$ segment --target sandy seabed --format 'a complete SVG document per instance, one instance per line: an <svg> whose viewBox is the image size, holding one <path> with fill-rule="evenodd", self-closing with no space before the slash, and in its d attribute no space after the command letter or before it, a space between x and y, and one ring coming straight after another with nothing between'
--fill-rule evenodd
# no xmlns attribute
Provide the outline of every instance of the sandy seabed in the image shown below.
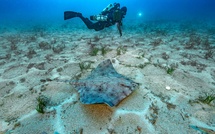
<svg viewBox="0 0 215 134"><path fill-rule="evenodd" d="M0 134L82 134L194 134L199 133L203 130L209 133L215 133L215 101L209 99L215 97L215 26L207 22L194 24L185 22L147 22L123 27L123 36L119 37L115 27L110 28L97 32L86 29L84 25L75 27L64 25L57 30L51 30L46 27L37 26L33 27L31 31L12 31L8 32L7 29L1 28L2 32L0 38ZM110 107L104 104L100 104L88 105L80 103L78 92L67 81L76 78L80 79L88 76L93 68L106 59L111 59L113 65L117 72L132 79L140 84L139 88L115 107ZM43 114L37 112L38 103L37 98L42 95L46 97L48 101ZM91 66L80 68L81 64ZM196 127L200 128L195 130Z"/></svg>

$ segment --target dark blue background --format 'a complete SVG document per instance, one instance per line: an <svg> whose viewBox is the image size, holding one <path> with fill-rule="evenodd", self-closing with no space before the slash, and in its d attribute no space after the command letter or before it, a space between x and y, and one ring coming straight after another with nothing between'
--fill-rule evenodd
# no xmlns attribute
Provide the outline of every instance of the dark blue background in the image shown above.
<svg viewBox="0 0 215 134"><path fill-rule="evenodd" d="M215 0L117 0L119 1L111 0L0 0L0 23L15 23L17 24L22 23L45 22L56 23L63 22L63 12L66 10L71 10L75 11L82 12L84 16L88 17L94 14L99 14L109 3L118 2L123 6L127 6L128 10L128 15L127 13L126 19L152 20L167 19L195 18L213 17L215 14ZM143 15L139 18L138 14L140 11Z"/></svg>

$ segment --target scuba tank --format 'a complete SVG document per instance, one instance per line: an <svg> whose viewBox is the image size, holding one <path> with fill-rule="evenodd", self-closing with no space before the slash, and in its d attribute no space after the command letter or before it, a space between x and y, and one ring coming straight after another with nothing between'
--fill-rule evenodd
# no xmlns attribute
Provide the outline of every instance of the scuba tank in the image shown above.
<svg viewBox="0 0 215 134"><path fill-rule="evenodd" d="M109 4L106 8L103 9L103 12L107 11L111 11L109 10L115 6L113 4Z"/></svg>
<svg viewBox="0 0 215 134"><path fill-rule="evenodd" d="M116 22L121 20L120 5L119 3L113 3L115 4L110 4L105 8L104 9L101 13L102 14L90 16L91 21L92 20L99 21L107 21L108 19L109 14L110 12L112 16L114 21L116 21Z"/></svg>
<svg viewBox="0 0 215 134"><path fill-rule="evenodd" d="M115 4L110 4L105 8L103 10L101 14L105 15L106 14L112 10L116 9L114 10L119 9L120 9L120 4L118 3L113 3Z"/></svg>

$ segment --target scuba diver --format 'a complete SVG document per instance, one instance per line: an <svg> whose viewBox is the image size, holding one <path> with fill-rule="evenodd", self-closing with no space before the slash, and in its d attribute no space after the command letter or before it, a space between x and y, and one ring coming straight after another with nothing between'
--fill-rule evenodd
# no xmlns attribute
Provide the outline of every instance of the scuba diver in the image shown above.
<svg viewBox="0 0 215 134"><path fill-rule="evenodd" d="M79 17L85 24L88 28L89 29L95 29L93 30L98 31L104 29L106 27L108 27L116 24L117 28L119 32L120 36L122 36L122 32L121 28L122 24L122 20L126 14L127 10L127 8L126 7L122 7L120 10L120 4L118 3L113 3L115 4L110 4L105 8L104 9L99 15L96 15L90 16L90 21L88 18L83 17L81 13L77 12L69 11L65 11L64 14L64 20L70 19L75 17ZM93 23L92 21L97 21L98 22Z"/></svg>

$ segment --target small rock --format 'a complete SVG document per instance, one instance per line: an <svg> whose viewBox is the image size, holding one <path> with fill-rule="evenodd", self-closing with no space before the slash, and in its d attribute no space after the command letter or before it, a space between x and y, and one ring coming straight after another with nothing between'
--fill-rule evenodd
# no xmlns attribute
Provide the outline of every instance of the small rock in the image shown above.
<svg viewBox="0 0 215 134"><path fill-rule="evenodd" d="M52 48L52 49L54 53L60 53L62 50L63 52L63 50L65 47L65 45L58 45Z"/></svg>
<svg viewBox="0 0 215 134"><path fill-rule="evenodd" d="M64 70L62 68L58 68L57 71L58 72L62 72Z"/></svg>
<svg viewBox="0 0 215 134"><path fill-rule="evenodd" d="M23 97L23 96L24 95L20 94L16 97L20 98Z"/></svg>
<svg viewBox="0 0 215 134"><path fill-rule="evenodd" d="M52 81L52 79L48 78L47 77L46 81Z"/></svg>
<svg viewBox="0 0 215 134"><path fill-rule="evenodd" d="M20 124L22 123L18 122L14 124L14 128L19 127L22 125Z"/></svg>
<svg viewBox="0 0 215 134"><path fill-rule="evenodd" d="M51 45L47 42L43 41L39 43L40 50L41 49L46 50L51 49Z"/></svg>
<svg viewBox="0 0 215 134"><path fill-rule="evenodd" d="M42 86L40 91L42 92L46 90L46 87L44 86Z"/></svg>
<svg viewBox="0 0 215 134"><path fill-rule="evenodd" d="M21 78L20 81L22 83L23 83L27 80L25 78Z"/></svg>
<svg viewBox="0 0 215 134"><path fill-rule="evenodd" d="M40 79L40 82L46 82L46 80L44 79Z"/></svg>

